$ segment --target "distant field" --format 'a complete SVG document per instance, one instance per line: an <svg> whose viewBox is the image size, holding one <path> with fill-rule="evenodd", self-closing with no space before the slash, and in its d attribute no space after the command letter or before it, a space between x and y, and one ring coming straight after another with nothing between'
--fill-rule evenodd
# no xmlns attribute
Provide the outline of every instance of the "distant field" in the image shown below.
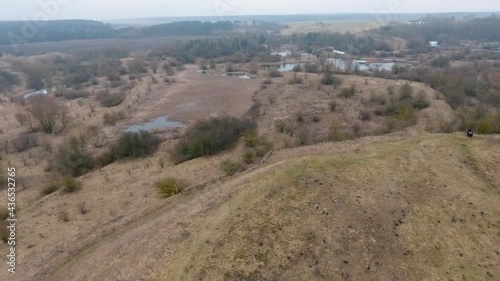
<svg viewBox="0 0 500 281"><path fill-rule="evenodd" d="M76 51L80 51L88 49L100 48L110 46L118 46L132 52L137 51L154 48L168 44L180 39L177 37L158 37L156 38L146 38L124 39L101 39L77 40L54 42L32 43L19 45L15 48L10 45L0 45L0 52L5 53L16 53L24 55L34 55L48 53L52 52L71 53ZM185 37L182 39L190 39L194 37Z"/></svg>
<svg viewBox="0 0 500 281"><path fill-rule="evenodd" d="M355 33L363 31L371 24L375 24L377 23L372 21L366 20L343 20L341 21L331 21L323 22L323 24L319 24L316 22L294 22L286 23L289 27L286 29L282 30L282 34L289 35L295 33L322 32L320 31L345 32L350 32Z"/></svg>
<svg viewBox="0 0 500 281"><path fill-rule="evenodd" d="M347 32L356 33L375 28L386 25L391 21L407 21L417 18L409 16L408 17L391 20L390 21L382 18L378 18L374 16L373 18L357 19L338 20L326 21L322 21L319 23L316 21L292 22L286 22L285 24L289 26L287 29L282 30L282 34L289 35L295 33L322 32L321 31L341 32L342 33Z"/></svg>

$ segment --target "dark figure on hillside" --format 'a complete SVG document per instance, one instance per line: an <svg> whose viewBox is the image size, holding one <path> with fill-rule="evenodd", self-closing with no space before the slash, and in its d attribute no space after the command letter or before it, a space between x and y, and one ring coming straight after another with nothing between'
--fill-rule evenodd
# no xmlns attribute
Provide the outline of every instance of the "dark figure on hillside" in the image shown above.
<svg viewBox="0 0 500 281"><path fill-rule="evenodd" d="M469 128L467 132L467 136L470 138L473 137L474 133L473 134L473 129L471 128Z"/></svg>

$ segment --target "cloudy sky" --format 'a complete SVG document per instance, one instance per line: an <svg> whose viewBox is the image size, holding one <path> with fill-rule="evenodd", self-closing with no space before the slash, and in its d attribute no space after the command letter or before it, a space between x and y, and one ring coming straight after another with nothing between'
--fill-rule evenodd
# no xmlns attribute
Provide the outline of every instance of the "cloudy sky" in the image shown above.
<svg viewBox="0 0 500 281"><path fill-rule="evenodd" d="M388 13L392 14L403 13L456 12L500 12L500 0L477 0L473 1L455 0L346 0L341 1L335 0L174 0L122 0L118 1L104 0L0 0L0 20L11 20L22 19L27 20L38 19L66 19L70 18L103 20L150 17L193 16L213 16L236 15L269 14L340 13L352 12L373 13Z"/></svg>

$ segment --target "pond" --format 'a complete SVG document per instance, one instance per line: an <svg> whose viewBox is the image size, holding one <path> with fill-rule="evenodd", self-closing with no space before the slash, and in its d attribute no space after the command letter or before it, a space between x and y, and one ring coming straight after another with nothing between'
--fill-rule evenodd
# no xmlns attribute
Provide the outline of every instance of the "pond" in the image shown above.
<svg viewBox="0 0 500 281"><path fill-rule="evenodd" d="M283 72L288 72L293 71L293 69L297 66L301 64L281 64L283 65L279 65L278 70L278 71Z"/></svg>
<svg viewBox="0 0 500 281"><path fill-rule="evenodd" d="M345 71L349 68L352 70L358 69L360 71L380 71L391 72L393 67L397 63L390 62L369 63L365 61L359 60L354 60L350 61L342 59L336 58L332 58L328 60L335 68L341 71Z"/></svg>
<svg viewBox="0 0 500 281"><path fill-rule="evenodd" d="M225 76L234 77L240 79L251 79L250 75L247 74L243 72L230 72L226 73L222 73L221 76Z"/></svg>
<svg viewBox="0 0 500 281"><path fill-rule="evenodd" d="M143 123L133 125L129 127L124 131L126 132L130 132L134 133L142 131L149 131L157 129L170 128L178 128L183 126L183 122L170 121L166 115L164 115L150 121Z"/></svg>
<svg viewBox="0 0 500 281"><path fill-rule="evenodd" d="M44 89L42 90L36 91L25 94L24 97L25 99L29 99L29 98L41 95L47 95L48 93L48 91Z"/></svg>

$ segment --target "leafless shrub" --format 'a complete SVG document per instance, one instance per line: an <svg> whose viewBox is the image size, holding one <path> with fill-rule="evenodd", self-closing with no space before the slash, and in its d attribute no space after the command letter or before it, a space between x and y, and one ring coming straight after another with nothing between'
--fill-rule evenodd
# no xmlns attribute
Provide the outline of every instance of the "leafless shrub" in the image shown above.
<svg viewBox="0 0 500 281"><path fill-rule="evenodd" d="M106 113L103 116L103 121L105 125L109 125L113 126L116 125L117 122L124 119L125 117L125 113L122 111L118 111L120 112Z"/></svg>
<svg viewBox="0 0 500 281"><path fill-rule="evenodd" d="M21 152L26 150L31 147L39 145L38 144L38 139L36 135L34 134L30 134L22 133L12 140L11 142L17 152Z"/></svg>
<svg viewBox="0 0 500 281"><path fill-rule="evenodd" d="M89 126L86 131L86 135L87 141L95 147L98 148L103 147L107 139L107 137L102 128L101 128L97 126Z"/></svg>
<svg viewBox="0 0 500 281"><path fill-rule="evenodd" d="M78 209L80 213L80 214L84 215L89 212L89 211L88 207L87 207L85 202L82 202L78 204Z"/></svg>
<svg viewBox="0 0 500 281"><path fill-rule="evenodd" d="M68 212L64 210L59 212L58 217L62 222L68 222L70 221L70 217Z"/></svg>
<svg viewBox="0 0 500 281"><path fill-rule="evenodd" d="M60 127L59 133L63 131L69 121L69 116L66 109L64 105L60 104L54 97L41 95L30 98L27 102L26 109L34 118L41 125L44 132L50 134L55 132L57 126L60 122Z"/></svg>
<svg viewBox="0 0 500 281"><path fill-rule="evenodd" d="M367 121L371 120L372 116L372 115L371 111L367 110L362 110L364 111L361 111L360 115L360 119L363 121Z"/></svg>
<svg viewBox="0 0 500 281"><path fill-rule="evenodd" d="M19 112L15 113L15 118L22 127L27 121L27 117L28 118L26 114L24 113Z"/></svg>

